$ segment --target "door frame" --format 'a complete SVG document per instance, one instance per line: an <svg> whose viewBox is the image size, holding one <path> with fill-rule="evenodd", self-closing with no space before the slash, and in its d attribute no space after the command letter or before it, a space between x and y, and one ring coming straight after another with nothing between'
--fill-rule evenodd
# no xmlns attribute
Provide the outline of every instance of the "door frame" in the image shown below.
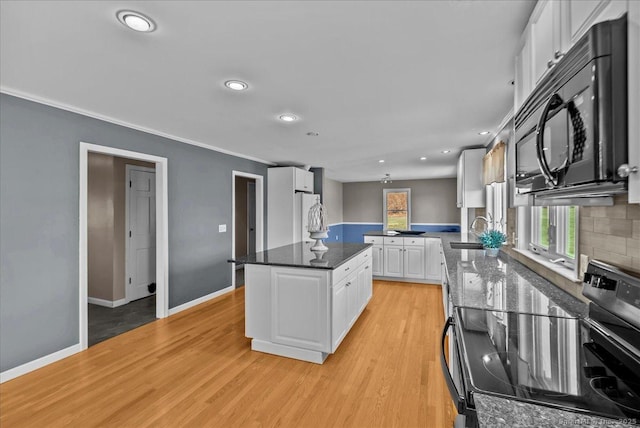
<svg viewBox="0 0 640 428"><path fill-rule="evenodd" d="M168 316L168 218L168 159L163 157L84 142L80 142L79 147L79 285L79 339L81 351L87 349L88 345L88 156L89 152L105 154L155 163L156 197L156 318L164 318Z"/></svg>
<svg viewBox="0 0 640 428"><path fill-rule="evenodd" d="M129 257L130 257L130 239L129 235L130 225L130 202L131 188L129 187L127 182L131 179L130 175L132 170L136 170L146 172L155 173L155 168L150 168L136 165L126 164L125 167L125 276L124 280L125 288L125 299L127 303L131 302L131 294L128 282L128 278L130 277L131 269ZM154 194L154 199L157 192L157 188ZM156 219L157 217L157 209L156 211Z"/></svg>
<svg viewBox="0 0 640 428"><path fill-rule="evenodd" d="M236 190L235 181L236 177L243 177L255 179L256 205L255 203L256 213L256 252L263 252L264 244L264 176L240 171L232 170L232 200L231 205L232 209L231 222L231 259L235 258L235 241L236 237L235 228L236 223L235 219L236 211L235 207L236 201ZM232 287L236 289L236 264L232 262Z"/></svg>

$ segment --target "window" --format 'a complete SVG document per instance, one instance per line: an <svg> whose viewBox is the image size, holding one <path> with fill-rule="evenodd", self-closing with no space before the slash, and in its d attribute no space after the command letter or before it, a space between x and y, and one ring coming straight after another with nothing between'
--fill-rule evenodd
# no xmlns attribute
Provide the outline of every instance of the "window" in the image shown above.
<svg viewBox="0 0 640 428"><path fill-rule="evenodd" d="M410 189L383 189L384 205L384 212L383 216L384 222L384 229L395 230L406 230L410 229L411 220L410 219Z"/></svg>
<svg viewBox="0 0 640 428"><path fill-rule="evenodd" d="M577 207L573 206L556 206L552 207L531 207L531 243L530 247L534 252L545 255L555 259L564 259L564 263L571 266L575 265L576 251L577 211Z"/></svg>

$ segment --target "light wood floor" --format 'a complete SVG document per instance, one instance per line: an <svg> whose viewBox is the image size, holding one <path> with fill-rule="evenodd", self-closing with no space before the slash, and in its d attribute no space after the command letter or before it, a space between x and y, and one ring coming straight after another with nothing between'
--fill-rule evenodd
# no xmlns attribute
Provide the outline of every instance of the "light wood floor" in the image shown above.
<svg viewBox="0 0 640 428"><path fill-rule="evenodd" d="M62 426L155 427L203 426L222 427L451 427L454 416L439 364L439 338L443 322L440 286L375 281L373 298L337 351L320 365L250 351L250 340L244 337L244 288L166 319L156 321L92 347L81 353L0 385L0 424L1 428Z"/></svg>

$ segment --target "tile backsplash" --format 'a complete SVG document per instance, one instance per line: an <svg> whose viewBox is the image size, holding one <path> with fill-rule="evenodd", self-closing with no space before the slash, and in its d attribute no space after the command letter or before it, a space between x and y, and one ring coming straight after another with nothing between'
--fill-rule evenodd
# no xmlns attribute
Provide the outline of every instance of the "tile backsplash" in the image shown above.
<svg viewBox="0 0 640 428"><path fill-rule="evenodd" d="M627 194L615 196L613 206L597 207L579 207L579 254L587 255L590 259L595 259L606 262L628 269L640 272L640 205L628 203ZM581 294L581 284L574 282L539 264L533 260L513 250L511 245L506 245L502 248L505 252L567 292L585 301ZM511 244L511 238L516 230L516 208L508 208L507 213L507 222L506 231Z"/></svg>

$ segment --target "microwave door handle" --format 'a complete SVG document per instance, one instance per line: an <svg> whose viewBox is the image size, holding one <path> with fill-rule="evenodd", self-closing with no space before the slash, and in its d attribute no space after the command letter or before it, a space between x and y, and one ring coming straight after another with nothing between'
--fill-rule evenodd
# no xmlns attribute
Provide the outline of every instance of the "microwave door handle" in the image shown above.
<svg viewBox="0 0 640 428"><path fill-rule="evenodd" d="M454 323L453 317L448 317L442 332L441 349L440 360L442 369L447 386L451 396L456 406L457 412L460 414L464 414L466 410L466 402L465 397L460 395L456 387L448 367L445 355L445 341L448 330ZM449 339L454 340L453 336Z"/></svg>
<svg viewBox="0 0 640 428"><path fill-rule="evenodd" d="M543 149L544 143L544 132L548 114L552 107L563 103L562 98L557 93L553 93L548 100L544 107L536 129L536 157L541 171L546 180L555 186L559 185L557 177L554 177L549 167L545 157Z"/></svg>

